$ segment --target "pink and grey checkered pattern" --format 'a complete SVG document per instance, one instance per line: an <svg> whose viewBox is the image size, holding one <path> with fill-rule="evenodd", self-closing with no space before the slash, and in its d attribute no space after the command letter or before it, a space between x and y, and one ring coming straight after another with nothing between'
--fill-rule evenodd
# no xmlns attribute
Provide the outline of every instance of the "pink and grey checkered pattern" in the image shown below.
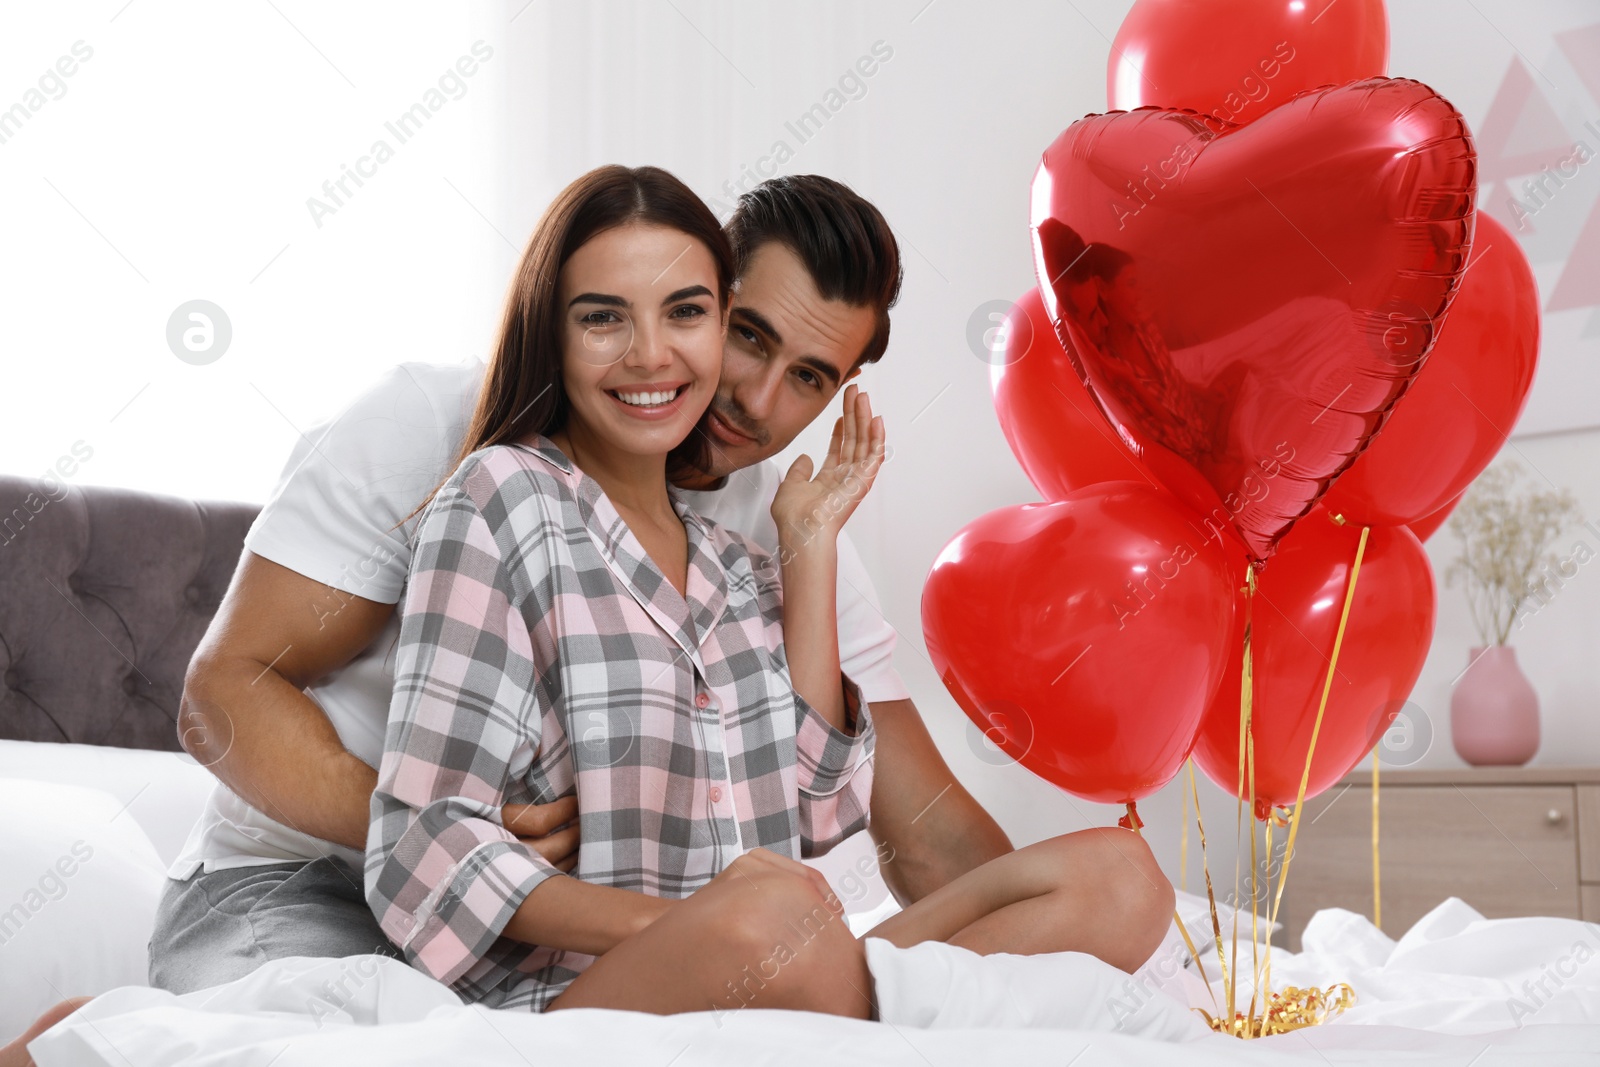
<svg viewBox="0 0 1600 1067"><path fill-rule="evenodd" d="M668 583L593 479L579 472L547 438L533 445L492 446L467 458L430 505L419 526L396 653L396 686L372 810L365 877L368 900L384 930L412 963L471 1002L541 1011L594 959L590 955L511 941L500 934L528 893L559 871L501 825L502 803L546 803L577 793L581 842L574 877L670 899L688 897L743 852L759 846L794 859L820 854L867 825L875 729L859 689L844 683L857 723L854 736L836 729L793 691L784 656L776 568L764 551L673 501L688 534L687 596Z"/></svg>

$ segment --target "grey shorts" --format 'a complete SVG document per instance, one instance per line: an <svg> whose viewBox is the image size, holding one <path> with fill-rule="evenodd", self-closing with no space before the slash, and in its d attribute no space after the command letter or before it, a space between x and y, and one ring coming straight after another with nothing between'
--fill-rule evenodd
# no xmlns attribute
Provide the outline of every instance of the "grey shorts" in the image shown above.
<svg viewBox="0 0 1600 1067"><path fill-rule="evenodd" d="M380 928L365 899L362 873L335 856L307 862L282 863L198 872L186 881L168 879L159 905L149 949L149 983L154 987L180 994L229 982L249 974L269 960L295 956L335 958L373 953L403 958Z"/></svg>

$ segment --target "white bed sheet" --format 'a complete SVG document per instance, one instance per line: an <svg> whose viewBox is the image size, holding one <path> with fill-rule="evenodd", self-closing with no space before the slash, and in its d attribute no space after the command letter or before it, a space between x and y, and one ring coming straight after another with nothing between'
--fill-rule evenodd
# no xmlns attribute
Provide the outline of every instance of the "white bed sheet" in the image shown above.
<svg viewBox="0 0 1600 1067"><path fill-rule="evenodd" d="M917 1067L1010 1063L1157 1065L1257 1064L1558 1065L1600 1063L1600 926L1562 919L1487 920L1452 898L1395 943L1355 914L1329 909L1312 918L1302 954L1273 953L1276 983L1348 981L1360 997L1355 1009L1327 1025L1247 1044L1208 1032L1183 1001L1207 1002L1206 988L1181 965L1166 969L1159 956L1133 977L1079 953L985 957L935 942L903 950L874 939L867 944L885 1023L870 1023L799 1012L752 1010L661 1017L629 1012L585 1010L536 1015L463 1006L450 991L401 963L379 957L280 960L237 982L181 997L139 986L105 993L29 1046L40 1067L254 1064L261 1065L451 1062L522 1067L530 1063L639 1064L905 1064Z"/></svg>

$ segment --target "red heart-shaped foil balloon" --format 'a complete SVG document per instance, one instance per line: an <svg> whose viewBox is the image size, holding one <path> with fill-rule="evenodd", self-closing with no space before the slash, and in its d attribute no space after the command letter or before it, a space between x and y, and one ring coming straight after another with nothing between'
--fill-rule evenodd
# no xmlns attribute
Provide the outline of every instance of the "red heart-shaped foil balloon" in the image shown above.
<svg viewBox="0 0 1600 1067"><path fill-rule="evenodd" d="M1033 182L1031 219L1040 287L1060 338L1103 412L1157 478L1202 514L1217 537L1234 532L1259 562L1365 448L1423 364L1469 258L1476 186L1476 158L1466 122L1446 100L1416 80L1377 78L1306 92L1243 127L1187 111L1151 108L1089 116L1070 126L1047 150Z"/></svg>

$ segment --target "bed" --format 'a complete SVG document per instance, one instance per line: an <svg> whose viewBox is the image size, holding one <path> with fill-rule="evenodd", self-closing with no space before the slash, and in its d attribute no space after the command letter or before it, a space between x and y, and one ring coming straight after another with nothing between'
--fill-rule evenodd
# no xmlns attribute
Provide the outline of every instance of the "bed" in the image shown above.
<svg viewBox="0 0 1600 1067"><path fill-rule="evenodd" d="M1262 1063L1600 1064L1600 926L1565 918L1486 920L1458 899L1445 900L1396 940L1353 913L1329 908L1311 918L1299 954L1273 950L1275 985L1350 983L1359 998L1351 1010L1327 1025L1248 1043L1211 1033L1192 1008L1213 1006L1176 930L1133 976L1079 953L984 957L934 942L903 950L874 939L867 946L885 1022L876 1024L803 1013L753 1009L672 1016L589 1010L535 1016L463 1006L451 991L398 961L375 956L277 961L234 983L179 997L146 986L147 943L166 866L177 853L213 780L179 745L174 723L185 664L224 592L255 507L0 477L0 875L0 1043L16 1036L42 1009L70 995L97 998L29 1045L42 1067L95 1065L463 1062L515 1065L542 1062L657 1064L821 1062L928 1065L1010 1062L1070 1064ZM851 927L861 933L895 908L880 878L848 893ZM864 836L818 862L838 889L872 853ZM1197 927L1205 901L1184 893L1178 910ZM1206 949L1201 960L1216 979L1216 955Z"/></svg>

